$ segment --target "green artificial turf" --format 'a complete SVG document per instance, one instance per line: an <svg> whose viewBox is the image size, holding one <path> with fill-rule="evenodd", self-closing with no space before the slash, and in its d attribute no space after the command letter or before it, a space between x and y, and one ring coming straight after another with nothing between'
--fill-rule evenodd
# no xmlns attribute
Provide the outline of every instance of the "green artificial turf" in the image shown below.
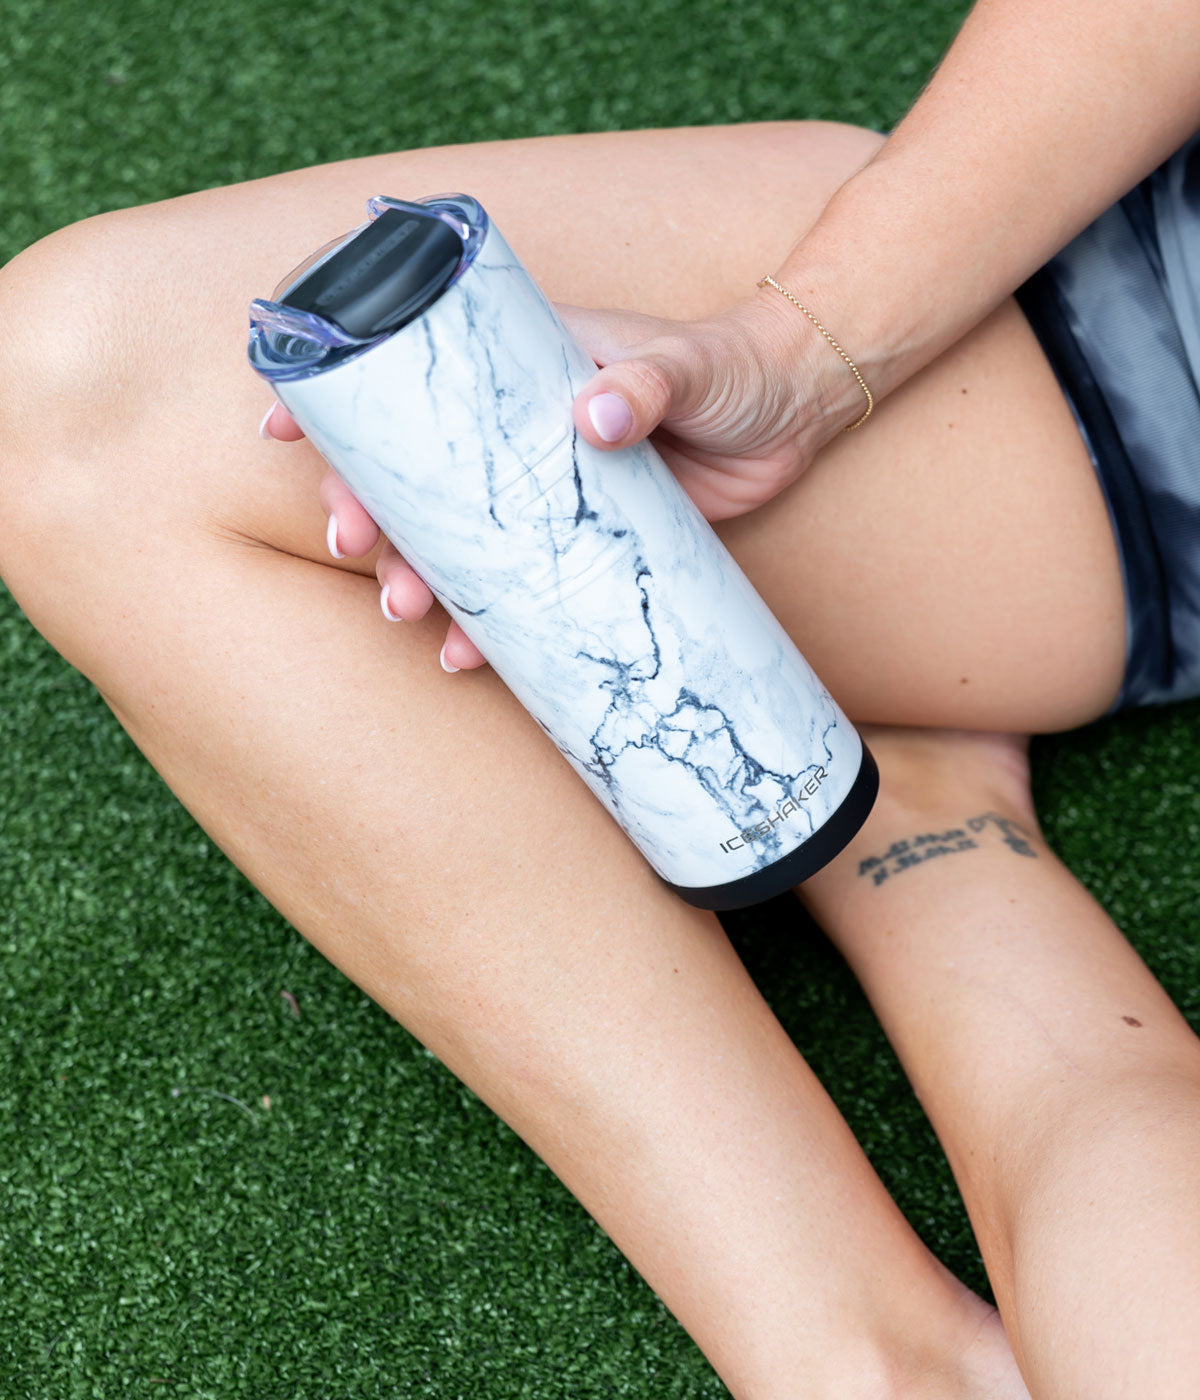
<svg viewBox="0 0 1200 1400"><path fill-rule="evenodd" d="M289 928L227 863L165 789L88 685L44 644L0 592L0 1400L135 1396L327 1400L337 1397L717 1397L726 1393L687 1336L550 1171L435 1059ZM0 261L56 227L98 212L318 162L415 145L550 132L802 117L838 118L886 128L914 97L967 6L930 0L877 0L871 7L698 0L402 5L216 0L202 7L129 0L2 0L6 44L0 54ZM1194 1023L1200 1026L1200 803L1195 705L1121 718L1037 746L1037 786L1050 839L1123 926ZM936 1144L852 978L819 935L770 907L728 925L759 986L834 1095L900 1204L929 1244L972 1286L986 1286L966 1221Z"/></svg>

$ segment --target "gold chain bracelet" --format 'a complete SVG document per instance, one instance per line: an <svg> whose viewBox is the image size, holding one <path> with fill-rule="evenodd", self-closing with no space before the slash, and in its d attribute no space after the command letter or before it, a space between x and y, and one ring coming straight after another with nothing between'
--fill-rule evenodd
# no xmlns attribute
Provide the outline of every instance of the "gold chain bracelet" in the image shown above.
<svg viewBox="0 0 1200 1400"><path fill-rule="evenodd" d="M756 285L762 287L768 284L776 289L805 315L825 338L849 368L866 397L868 407L859 419L846 427L841 431L851 431L861 426L872 413L874 405L874 398L858 368L838 343L810 310L806 307L794 296L769 275L764 275Z"/></svg>

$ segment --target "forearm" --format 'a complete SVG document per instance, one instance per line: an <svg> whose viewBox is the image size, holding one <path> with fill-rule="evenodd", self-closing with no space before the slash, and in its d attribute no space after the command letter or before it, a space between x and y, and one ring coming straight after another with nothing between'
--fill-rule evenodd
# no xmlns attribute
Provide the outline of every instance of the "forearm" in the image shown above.
<svg viewBox="0 0 1200 1400"><path fill-rule="evenodd" d="M888 392L970 329L1068 240L1177 147L1200 123L1200 7L1192 0L1055 0L980 0L926 90L873 160L835 195L822 216L791 252L776 275L834 329L878 396Z"/></svg>

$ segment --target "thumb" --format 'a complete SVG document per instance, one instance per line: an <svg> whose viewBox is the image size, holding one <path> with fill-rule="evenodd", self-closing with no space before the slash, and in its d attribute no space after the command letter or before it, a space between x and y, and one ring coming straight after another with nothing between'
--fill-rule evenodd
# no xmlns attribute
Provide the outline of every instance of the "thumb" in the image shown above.
<svg viewBox="0 0 1200 1400"><path fill-rule="evenodd" d="M681 332L678 324L636 315L607 314L601 333L591 325L592 334L580 338L602 367L578 395L573 406L574 425L593 446L618 449L641 441L666 418L676 418L699 408L709 384L704 358L694 340ZM647 330L665 326L670 327L668 331L647 335ZM621 330L634 333L622 344Z"/></svg>

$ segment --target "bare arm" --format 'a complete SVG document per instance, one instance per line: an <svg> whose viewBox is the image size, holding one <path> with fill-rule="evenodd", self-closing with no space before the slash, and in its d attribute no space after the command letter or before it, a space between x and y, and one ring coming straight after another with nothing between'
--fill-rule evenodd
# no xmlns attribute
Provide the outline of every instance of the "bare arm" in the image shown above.
<svg viewBox="0 0 1200 1400"><path fill-rule="evenodd" d="M927 88L879 152L837 191L818 220L773 273L825 323L857 365L878 400L964 335L1083 227L1176 149L1200 122L1200 2L1182 0L979 0ZM709 520L727 519L762 505L805 471L819 449L862 414L864 400L857 382L801 314L770 288L756 291L748 278L743 301L717 315L682 323L631 312L559 306L578 339L602 367L575 399L574 426L594 447L625 448L659 428L657 446ZM343 485L328 477L322 499L348 537L371 549L378 532ZM393 552L385 550L380 575L406 615L421 616L433 596ZM482 657L460 637L454 651L461 666L479 665ZM272 431L285 439L300 433L277 408Z"/></svg>
<svg viewBox="0 0 1200 1400"><path fill-rule="evenodd" d="M979 0L928 87L873 160L843 186L776 275L832 327L879 395L888 392L970 329L1070 238L1171 153L1200 123L1200 4L1185 0ZM849 394L846 412L856 413L861 403Z"/></svg>

